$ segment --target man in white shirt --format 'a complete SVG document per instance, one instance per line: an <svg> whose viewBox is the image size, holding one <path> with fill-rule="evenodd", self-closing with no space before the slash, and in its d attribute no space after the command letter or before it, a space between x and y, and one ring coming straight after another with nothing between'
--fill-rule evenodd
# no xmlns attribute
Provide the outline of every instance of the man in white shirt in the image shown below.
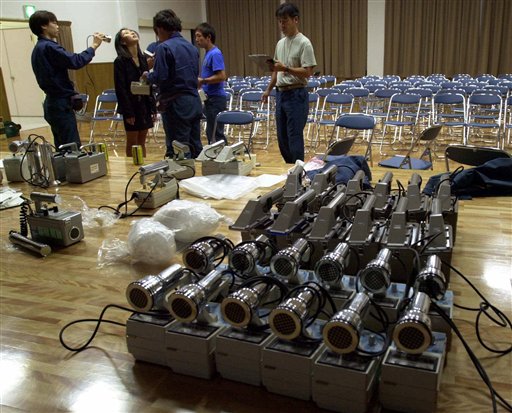
<svg viewBox="0 0 512 413"><path fill-rule="evenodd" d="M281 154L286 163L293 163L297 160L304 160L304 138L303 131L307 121L309 106L307 80L313 73L313 69L316 65L316 61L313 48L309 39L298 30L299 18L299 9L291 3L282 3L277 10L276 14L280 28L284 36L276 45L274 60L269 66L272 73L271 81L263 96L263 101L267 101L269 95L274 86L277 86L276 101L276 123L278 142Z"/></svg>

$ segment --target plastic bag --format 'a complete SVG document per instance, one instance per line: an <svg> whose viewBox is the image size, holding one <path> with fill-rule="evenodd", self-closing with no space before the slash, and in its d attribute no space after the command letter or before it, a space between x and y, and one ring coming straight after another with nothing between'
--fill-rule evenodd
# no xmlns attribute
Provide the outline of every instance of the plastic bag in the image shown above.
<svg viewBox="0 0 512 413"><path fill-rule="evenodd" d="M180 188L191 194L202 198L225 199L237 199L248 193L254 191L258 186L256 179L252 177L233 175L218 174L209 176L193 177L180 181Z"/></svg>
<svg viewBox="0 0 512 413"><path fill-rule="evenodd" d="M204 203L185 200L173 200L160 208L154 215L153 219L164 225L168 228L174 231L174 234L177 241L186 242L191 242L201 237L209 235L216 230L223 218L215 209Z"/></svg>
<svg viewBox="0 0 512 413"><path fill-rule="evenodd" d="M127 243L117 238L112 239L108 239L103 241L101 246L98 252L97 263L98 261L98 267L102 268L108 265L112 265L116 263L123 262L130 263L131 258Z"/></svg>
<svg viewBox="0 0 512 413"><path fill-rule="evenodd" d="M140 262L157 265L170 263L176 253L176 245L174 232L160 222L150 218L144 218L133 223L128 236L128 247L132 260L136 262Z"/></svg>
<svg viewBox="0 0 512 413"><path fill-rule="evenodd" d="M76 196L74 198L80 201L82 205L81 210L83 225L84 229L105 228L113 226L117 222L118 218L114 213L110 211L102 210L95 208L89 208L85 202L80 197Z"/></svg>

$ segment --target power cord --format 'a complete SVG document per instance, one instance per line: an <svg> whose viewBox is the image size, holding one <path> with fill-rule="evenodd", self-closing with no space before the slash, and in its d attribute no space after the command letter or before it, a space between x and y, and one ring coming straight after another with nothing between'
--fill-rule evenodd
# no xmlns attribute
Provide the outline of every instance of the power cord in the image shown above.
<svg viewBox="0 0 512 413"><path fill-rule="evenodd" d="M74 352L80 352L88 348L90 344L94 339L98 332L102 322L105 323L126 327L126 324L111 320L104 319L104 315L109 308L115 308L135 314L147 315L156 317L172 319L169 313L137 312L132 309L115 304L108 304L103 309L97 319L78 319L67 324L59 331L59 340L62 346L68 350ZM82 345L78 347L72 347L66 343L63 336L65 331L66 330L73 325L86 322L95 322L96 326L93 332L87 341Z"/></svg>
<svg viewBox="0 0 512 413"><path fill-rule="evenodd" d="M500 403L507 411L512 412L512 405L505 400L494 388L490 379L479 360L465 340L458 328L448 315L432 300L431 306L443 319L448 324L458 337L462 343L478 373L488 388L490 392L493 410L494 413L497 413L497 399Z"/></svg>
<svg viewBox="0 0 512 413"><path fill-rule="evenodd" d="M475 323L475 329L477 338L480 344L487 350L492 353L499 354L500 356L508 354L512 352L512 345L505 349L496 349L489 346L483 341L480 328L481 317L483 314L495 324L501 327L509 327L512 331L512 322L502 311L490 303L486 298L467 277L458 270L442 259L442 263L447 266L461 277L475 292L482 300L478 308L473 308L460 305L454 303L454 306L463 310L477 312ZM498 318L497 319L489 313L489 309Z"/></svg>

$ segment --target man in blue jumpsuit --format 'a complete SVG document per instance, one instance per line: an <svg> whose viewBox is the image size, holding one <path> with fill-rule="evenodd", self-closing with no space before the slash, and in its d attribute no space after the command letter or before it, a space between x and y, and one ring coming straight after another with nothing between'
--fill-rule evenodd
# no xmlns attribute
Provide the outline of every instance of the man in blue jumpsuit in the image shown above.
<svg viewBox="0 0 512 413"><path fill-rule="evenodd" d="M150 83L155 84L159 87L157 110L161 113L166 135L166 156L173 156L172 142L176 140L189 146L192 157L197 157L203 148L200 139L200 121L202 113L202 107L198 92L199 54L197 48L184 38L180 33L182 29L181 21L172 10L168 9L157 13L153 19L153 26L160 42L156 49L153 71L143 73L143 78L147 78Z"/></svg>
<svg viewBox="0 0 512 413"><path fill-rule="evenodd" d="M61 145L75 142L80 148L81 144L71 97L77 94L68 73L68 69L76 70L85 66L93 59L96 49L101 45L104 34L94 33L92 45L79 54L68 52L56 42L59 31L56 15L48 11L37 11L29 18L29 25L31 30L38 38L31 57L32 68L39 86L46 95L44 103L44 118L50 125L54 139L54 143L57 148Z"/></svg>

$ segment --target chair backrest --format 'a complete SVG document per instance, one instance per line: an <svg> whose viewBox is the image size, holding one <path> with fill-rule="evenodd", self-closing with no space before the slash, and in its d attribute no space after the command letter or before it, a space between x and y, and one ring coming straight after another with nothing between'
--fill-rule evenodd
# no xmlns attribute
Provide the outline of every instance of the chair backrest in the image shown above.
<svg viewBox="0 0 512 413"><path fill-rule="evenodd" d="M464 85L460 82L456 81L446 81L448 82L443 82L439 85L444 89L452 89L460 87Z"/></svg>
<svg viewBox="0 0 512 413"><path fill-rule="evenodd" d="M248 111L235 110L233 111L224 111L219 113L216 118L216 122L233 125L244 125L253 123L254 119L254 116L252 112Z"/></svg>
<svg viewBox="0 0 512 413"><path fill-rule="evenodd" d="M374 128L376 121L374 117L370 115L359 113L352 114L342 114L336 121L334 125L340 127L344 127L348 129L361 130L370 130Z"/></svg>
<svg viewBox="0 0 512 413"><path fill-rule="evenodd" d="M341 86L342 85L350 87L362 87L362 83L360 81L356 80L347 80L342 82L341 81Z"/></svg>
<svg viewBox="0 0 512 413"><path fill-rule="evenodd" d="M370 92L367 88L361 87L350 87L346 89L345 88L344 93L352 94L355 98L360 97L366 97L368 96Z"/></svg>
<svg viewBox="0 0 512 413"><path fill-rule="evenodd" d="M500 96L496 95L497 94L485 93L473 93L469 98L469 104L472 105L472 104L479 105L500 105L502 101L501 100Z"/></svg>
<svg viewBox="0 0 512 413"><path fill-rule="evenodd" d="M259 90L249 90L241 93L240 98L240 102L246 101L249 102L261 102L262 94L263 96L263 91Z"/></svg>
<svg viewBox="0 0 512 413"><path fill-rule="evenodd" d="M325 103L334 104L352 104L354 97L352 94L344 93L337 93L335 94L329 94L325 99Z"/></svg>
<svg viewBox="0 0 512 413"><path fill-rule="evenodd" d="M501 158L511 158L510 154L503 150L494 148L470 146L468 145L448 145L445 150L446 166L449 171L449 165L448 161L452 160L459 163L472 166L479 166L491 160Z"/></svg>
<svg viewBox="0 0 512 413"><path fill-rule="evenodd" d="M378 98L388 99L392 97L392 96L402 92L398 89L378 89L374 92L374 96Z"/></svg>
<svg viewBox="0 0 512 413"><path fill-rule="evenodd" d="M349 152L355 141L355 138L348 138L350 139L339 140L341 141L336 141L329 145L326 151L325 156L325 157L330 155L332 156L336 156L345 155Z"/></svg>
<svg viewBox="0 0 512 413"><path fill-rule="evenodd" d="M98 117L105 118L112 117L116 117L117 105L117 97L115 93L103 93L97 96L94 110L93 114L93 118Z"/></svg>
<svg viewBox="0 0 512 413"><path fill-rule="evenodd" d="M117 96L113 93L102 93L102 94L97 96L97 100L100 102L106 103L115 102L117 103Z"/></svg>
<svg viewBox="0 0 512 413"><path fill-rule="evenodd" d="M308 102L311 103L317 103L319 99L319 93L317 92L309 92L308 95Z"/></svg>
<svg viewBox="0 0 512 413"><path fill-rule="evenodd" d="M433 94L432 90L425 88L410 88L406 90L405 93L411 94L418 94L422 96L424 98L431 98Z"/></svg>
<svg viewBox="0 0 512 413"><path fill-rule="evenodd" d="M439 134L441 130L443 125L439 124L436 124L429 127L428 127L421 132L419 136L419 140L424 141L432 141L436 139Z"/></svg>
<svg viewBox="0 0 512 413"><path fill-rule="evenodd" d="M387 82L388 84L392 82L400 81L401 80L400 76L396 75L385 75L383 78L383 80Z"/></svg>
<svg viewBox="0 0 512 413"><path fill-rule="evenodd" d="M422 97L421 95L412 93L413 94L400 93L399 94L393 95L391 98L391 104L407 104L405 105L415 104L419 103L421 101Z"/></svg>
<svg viewBox="0 0 512 413"><path fill-rule="evenodd" d="M307 82L307 87L308 89L312 89L314 90L320 87L321 86L321 82L319 80L315 79L309 79Z"/></svg>
<svg viewBox="0 0 512 413"><path fill-rule="evenodd" d="M318 88L315 92L321 97L325 97L328 95L332 93L340 93L340 90L336 88Z"/></svg>
<svg viewBox="0 0 512 413"><path fill-rule="evenodd" d="M466 101L464 95L457 93L446 93L444 94L436 94L434 97L434 103L437 104L462 104Z"/></svg>

